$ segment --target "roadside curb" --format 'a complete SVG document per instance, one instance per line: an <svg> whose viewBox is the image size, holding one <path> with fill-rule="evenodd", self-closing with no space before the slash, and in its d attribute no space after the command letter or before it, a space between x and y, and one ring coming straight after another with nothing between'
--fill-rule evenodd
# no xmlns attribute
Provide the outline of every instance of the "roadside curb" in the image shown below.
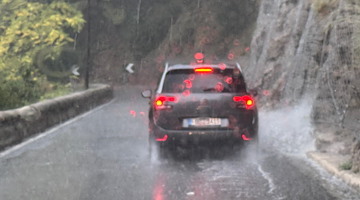
<svg viewBox="0 0 360 200"><path fill-rule="evenodd" d="M307 155L308 157L316 162L329 172L342 180L346 183L348 184L359 191L360 191L360 174L356 174L349 170L342 170L340 169L340 165L350 160L349 156L345 156L333 154L317 152L308 152Z"/></svg>

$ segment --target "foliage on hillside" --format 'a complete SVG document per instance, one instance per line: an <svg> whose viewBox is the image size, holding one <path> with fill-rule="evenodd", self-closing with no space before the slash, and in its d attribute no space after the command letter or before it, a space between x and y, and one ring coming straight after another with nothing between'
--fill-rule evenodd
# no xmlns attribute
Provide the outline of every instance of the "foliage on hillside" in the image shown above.
<svg viewBox="0 0 360 200"><path fill-rule="evenodd" d="M239 56L243 55L251 40L251 35L258 14L258 1L238 0L229 0L225 1L211 0L202 1L180 0L110 0L92 2L92 22L90 34L92 35L91 47L92 53L92 73L97 79L109 81L120 81L121 77L126 76L127 72L123 70L125 65L130 62L135 62L135 68L140 70L134 75L141 79L144 74L155 76L158 72L156 63L166 59L187 57L197 51L205 50L209 54L224 58L230 53ZM84 46L87 41L82 41L78 44ZM83 39L88 32L82 32Z"/></svg>
<svg viewBox="0 0 360 200"><path fill-rule="evenodd" d="M82 14L70 5L62 1L54 1L50 3L43 3L34 1L18 0L2 0L0 3L0 95L0 109L13 108L39 99L49 87L46 77L35 65L35 58L39 51L46 49L51 49L56 52L55 57L46 58L52 60L57 60L56 55L60 56L61 48L73 42L73 34L80 31L85 21L83 19Z"/></svg>

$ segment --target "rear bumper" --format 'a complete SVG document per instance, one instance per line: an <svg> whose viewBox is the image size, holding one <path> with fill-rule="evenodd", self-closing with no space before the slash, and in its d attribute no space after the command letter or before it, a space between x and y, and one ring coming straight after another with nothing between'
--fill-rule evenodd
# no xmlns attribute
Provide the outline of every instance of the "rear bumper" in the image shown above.
<svg viewBox="0 0 360 200"><path fill-rule="evenodd" d="M160 143L172 143L189 144L193 143L194 144L214 142L224 141L233 142L240 142L249 139L256 141L257 133L251 133L249 128L243 129L208 129L210 130L202 129L197 129L175 130L165 130L158 126L154 125L152 131L153 135L153 139Z"/></svg>

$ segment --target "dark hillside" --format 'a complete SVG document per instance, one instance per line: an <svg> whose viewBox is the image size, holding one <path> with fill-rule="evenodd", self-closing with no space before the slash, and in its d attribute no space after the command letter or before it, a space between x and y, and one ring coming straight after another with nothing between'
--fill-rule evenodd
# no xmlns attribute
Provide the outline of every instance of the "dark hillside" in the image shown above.
<svg viewBox="0 0 360 200"><path fill-rule="evenodd" d="M257 1L239 0L220 1L216 0L200 1L176 0L154 0L140 1L124 0L122 1L92 1L91 14L91 29L92 73L94 79L110 81L116 83L122 83L128 80L146 82L142 77L146 74L146 80L150 80L148 75L157 76L160 71L156 70L163 65L165 60L182 57L189 58L195 51L203 51L210 57L226 58L229 53L233 55L235 60L246 53L245 49L250 45L252 32L255 26L258 10L258 5ZM129 76L124 69L125 65L131 62L135 63L136 74ZM79 45L85 48L87 31L85 26Z"/></svg>

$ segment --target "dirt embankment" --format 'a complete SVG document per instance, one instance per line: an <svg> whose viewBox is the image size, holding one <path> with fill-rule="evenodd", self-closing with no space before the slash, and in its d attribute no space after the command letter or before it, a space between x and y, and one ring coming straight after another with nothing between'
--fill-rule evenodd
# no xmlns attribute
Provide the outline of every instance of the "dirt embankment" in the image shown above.
<svg viewBox="0 0 360 200"><path fill-rule="evenodd" d="M295 103L305 96L313 99L312 119L316 129L315 133L317 149L322 152L327 152L340 155L350 155L349 165L353 172L358 173L360 165L360 92L359 88L360 84L359 54L360 46L360 9L358 1L338 0L319 1L315 0L294 1L284 0L268 0L261 3L257 26L251 45L251 59L249 67L246 69L247 75L255 78L251 80L251 87L260 88L263 92L261 100L263 104L275 107Z"/></svg>

